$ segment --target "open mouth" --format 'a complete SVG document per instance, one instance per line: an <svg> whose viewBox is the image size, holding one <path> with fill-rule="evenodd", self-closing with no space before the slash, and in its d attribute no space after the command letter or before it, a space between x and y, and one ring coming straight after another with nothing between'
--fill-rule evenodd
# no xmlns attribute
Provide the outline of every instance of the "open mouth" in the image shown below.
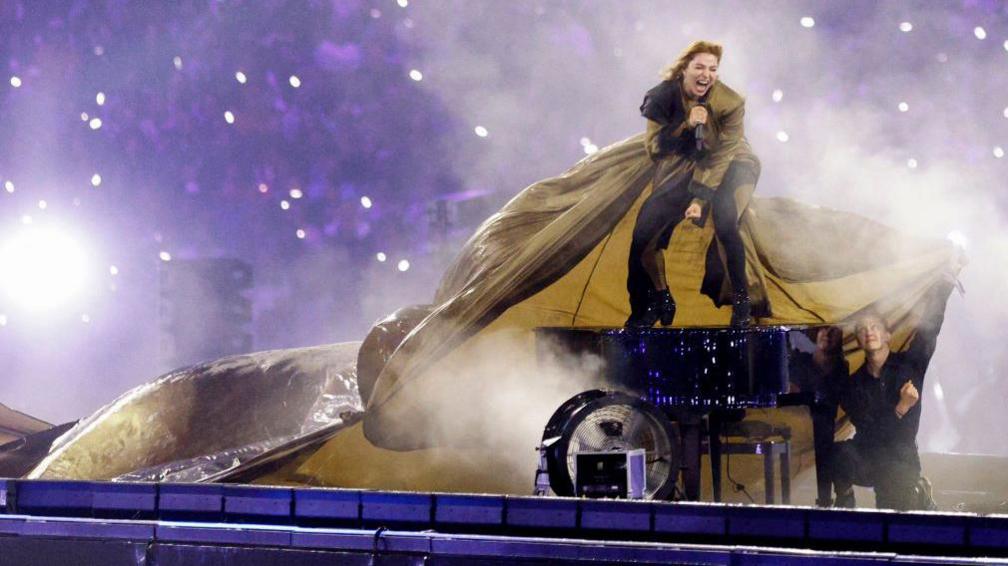
<svg viewBox="0 0 1008 566"><path fill-rule="evenodd" d="M697 80L696 85L701 88L706 88L710 85L710 81L708 80Z"/></svg>

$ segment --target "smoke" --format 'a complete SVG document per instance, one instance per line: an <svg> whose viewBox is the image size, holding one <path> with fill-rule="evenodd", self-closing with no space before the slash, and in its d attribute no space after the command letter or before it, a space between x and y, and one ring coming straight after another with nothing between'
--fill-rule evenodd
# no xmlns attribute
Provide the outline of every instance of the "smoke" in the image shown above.
<svg viewBox="0 0 1008 566"><path fill-rule="evenodd" d="M436 446L492 447L495 456L493 464L512 477L530 476L537 464L537 447L550 416L566 400L583 391L605 387L602 360L592 354L574 355L556 345L540 341L533 346L527 333L501 330L477 338L455 352L424 379L424 386L411 388L408 393L414 406L420 406L425 414L435 415L416 433L425 435L424 440Z"/></svg>

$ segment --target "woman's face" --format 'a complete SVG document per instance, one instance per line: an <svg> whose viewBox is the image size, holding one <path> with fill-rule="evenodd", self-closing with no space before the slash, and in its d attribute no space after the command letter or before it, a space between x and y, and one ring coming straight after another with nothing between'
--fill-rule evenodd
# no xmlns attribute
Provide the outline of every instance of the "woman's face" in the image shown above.
<svg viewBox="0 0 1008 566"><path fill-rule="evenodd" d="M718 60L713 54L707 53L701 53L694 56L689 63L686 68L683 75L683 84L684 90L690 98L697 99L705 95L717 79L718 73Z"/></svg>

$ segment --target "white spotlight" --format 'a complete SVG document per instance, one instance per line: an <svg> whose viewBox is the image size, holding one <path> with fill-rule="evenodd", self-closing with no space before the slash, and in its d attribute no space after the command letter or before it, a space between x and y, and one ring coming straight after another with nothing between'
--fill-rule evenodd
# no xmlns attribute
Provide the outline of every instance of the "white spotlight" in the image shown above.
<svg viewBox="0 0 1008 566"><path fill-rule="evenodd" d="M296 232L296 237L299 239L303 239L306 237L306 233L304 229L297 229Z"/></svg>
<svg viewBox="0 0 1008 566"><path fill-rule="evenodd" d="M938 401L942 401L944 398L944 392L942 387L939 382L935 382L933 389L935 397Z"/></svg>
<svg viewBox="0 0 1008 566"><path fill-rule="evenodd" d="M297 188L294 188L289 191L289 196L294 199L299 199L303 197L303 191Z"/></svg>
<svg viewBox="0 0 1008 566"><path fill-rule="evenodd" d="M182 60L180 56L175 56L173 59L173 64L176 70L181 70L183 65Z"/></svg>
<svg viewBox="0 0 1008 566"><path fill-rule="evenodd" d="M409 71L409 76L412 80L416 81L420 81L423 79L423 75L420 70L415 69L413 69Z"/></svg>
<svg viewBox="0 0 1008 566"><path fill-rule="evenodd" d="M908 22L904 22L900 23L899 28L902 32L907 33L911 31L912 31L913 27L912 23Z"/></svg>
<svg viewBox="0 0 1008 566"><path fill-rule="evenodd" d="M983 27L977 26L974 30L974 34L976 38L982 40L986 38L987 36L985 29Z"/></svg>
<svg viewBox="0 0 1008 566"><path fill-rule="evenodd" d="M98 92L96 96L96 101L97 105L101 106L104 105L106 98L105 94L102 92Z"/></svg>
<svg viewBox="0 0 1008 566"><path fill-rule="evenodd" d="M404 272L408 270L410 267L410 262L404 259L399 261L397 267L400 272Z"/></svg>
<svg viewBox="0 0 1008 566"><path fill-rule="evenodd" d="M373 205L373 203L371 199L367 196L362 196L360 200L361 206L366 209L370 209Z"/></svg>
<svg viewBox="0 0 1008 566"><path fill-rule="evenodd" d="M301 80L298 76L292 74L289 78L289 84L294 88L298 88L302 85Z"/></svg>
<svg viewBox="0 0 1008 566"><path fill-rule="evenodd" d="M87 278L87 257L77 238L51 228L28 225L0 247L0 285L11 300L30 310L43 310L60 306L78 294L85 285Z"/></svg>
<svg viewBox="0 0 1008 566"><path fill-rule="evenodd" d="M224 115L225 121L229 124L233 124L235 120L235 118L234 114L230 111L225 111Z"/></svg>
<svg viewBox="0 0 1008 566"><path fill-rule="evenodd" d="M474 129L475 134L480 137L484 137L484 138L488 136L488 131L485 127L481 126L476 126Z"/></svg>
<svg viewBox="0 0 1008 566"><path fill-rule="evenodd" d="M90 129L95 130L99 130L102 126L102 121L100 118L94 117L96 118L92 118L89 122L89 125Z"/></svg>
<svg viewBox="0 0 1008 566"><path fill-rule="evenodd" d="M171 261L172 257L171 254L166 251L162 251L159 253L159 257L161 261L167 262Z"/></svg>
<svg viewBox="0 0 1008 566"><path fill-rule="evenodd" d="M97 173L96 173L92 176L91 181L91 183L93 187L97 187L101 184L102 180L101 176Z"/></svg>
<svg viewBox="0 0 1008 566"><path fill-rule="evenodd" d="M778 131L776 135L776 139L781 142L784 143L788 141L789 141L789 136L787 132L783 131Z"/></svg>
<svg viewBox="0 0 1008 566"><path fill-rule="evenodd" d="M900 112L906 112L910 109L908 103L904 102L900 102L898 105L898 108Z"/></svg>
<svg viewBox="0 0 1008 566"><path fill-rule="evenodd" d="M19 88L22 84L22 83L21 79L17 76L12 76L10 79L10 84L15 88Z"/></svg>
<svg viewBox="0 0 1008 566"><path fill-rule="evenodd" d="M288 210L290 208L290 204L289 201L285 200L281 200L280 205L283 211L284 210Z"/></svg>
<svg viewBox="0 0 1008 566"><path fill-rule="evenodd" d="M241 84L245 84L247 80L247 78L245 74L241 71L236 71L235 76L236 80Z"/></svg>
<svg viewBox="0 0 1008 566"><path fill-rule="evenodd" d="M400 7L405 8L408 6L408 0L397 0L397 3Z"/></svg>
<svg viewBox="0 0 1008 566"><path fill-rule="evenodd" d="M914 158L910 158L907 160L907 164L908 168L914 169L918 167L918 161Z"/></svg>
<svg viewBox="0 0 1008 566"><path fill-rule="evenodd" d="M598 152L599 148L594 144L589 144L585 146L584 145L584 150L585 154L590 155L594 154L594 153Z"/></svg>
<svg viewBox="0 0 1008 566"><path fill-rule="evenodd" d="M775 102L780 102L782 99L784 94L782 90L781 89L777 89L773 91L772 96L772 100Z"/></svg>
<svg viewBox="0 0 1008 566"><path fill-rule="evenodd" d="M387 259L386 253L382 252L377 252L376 257L377 261L381 262L385 262Z"/></svg>
<svg viewBox="0 0 1008 566"><path fill-rule="evenodd" d="M815 24L815 20L809 16L805 16L800 19L800 23L803 27L808 28L812 28Z"/></svg>
<svg viewBox="0 0 1008 566"><path fill-rule="evenodd" d="M1000 146L995 146L993 149L993 155L997 158L999 159L1004 157L1005 153L1004 149Z"/></svg>
<svg viewBox="0 0 1008 566"><path fill-rule="evenodd" d="M8 193L12 193L16 190L15 189L13 182L9 180L6 180L4 184L4 188Z"/></svg>

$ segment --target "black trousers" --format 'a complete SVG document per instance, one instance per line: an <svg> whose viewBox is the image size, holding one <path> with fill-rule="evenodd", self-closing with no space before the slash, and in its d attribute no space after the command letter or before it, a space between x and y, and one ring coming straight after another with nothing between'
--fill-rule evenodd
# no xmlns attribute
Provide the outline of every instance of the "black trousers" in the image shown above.
<svg viewBox="0 0 1008 566"><path fill-rule="evenodd" d="M830 500L833 483L832 476L832 466L835 426L837 411L837 404L828 402L818 402L810 405L809 409L813 427L813 440L815 456L815 464L817 484L817 503L824 504Z"/></svg>
<svg viewBox="0 0 1008 566"><path fill-rule="evenodd" d="M691 175L685 175L670 180L656 190L641 207L634 229L628 263L629 271L627 284L632 312L638 312L646 308L648 300L648 291L656 288L658 281L652 281L642 261L644 253L656 253L667 248L674 229L682 219L693 197L687 189ZM745 161L732 161L721 185L715 193L710 202L716 236L725 249L728 274L734 291L741 292L747 289L748 284L745 272L745 252L738 228L738 211L735 199L735 190L745 183L755 183L758 173L752 165Z"/></svg>
<svg viewBox="0 0 1008 566"><path fill-rule="evenodd" d="M921 471L919 457L916 445L893 444L889 445L871 445L858 441L856 436L851 440L834 444L831 451L831 475L838 494L843 493L855 485L873 487L876 495L876 507L900 510L909 510L917 507L916 485Z"/></svg>

